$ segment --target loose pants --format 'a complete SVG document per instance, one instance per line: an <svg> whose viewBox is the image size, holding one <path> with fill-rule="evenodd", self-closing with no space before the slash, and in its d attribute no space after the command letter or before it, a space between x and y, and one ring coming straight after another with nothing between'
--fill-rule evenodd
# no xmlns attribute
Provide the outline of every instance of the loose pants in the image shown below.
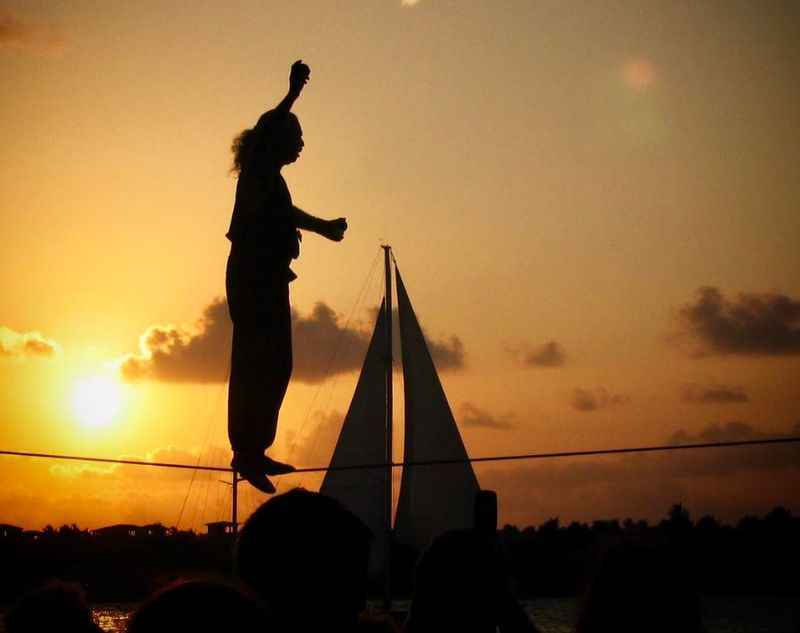
<svg viewBox="0 0 800 633"><path fill-rule="evenodd" d="M288 278L280 267L263 267L263 263L232 253L226 271L226 293L233 329L231 361L228 395L228 434L234 453L262 453L273 443L276 433L279 413L290 379L292 368L291 319Z"/></svg>

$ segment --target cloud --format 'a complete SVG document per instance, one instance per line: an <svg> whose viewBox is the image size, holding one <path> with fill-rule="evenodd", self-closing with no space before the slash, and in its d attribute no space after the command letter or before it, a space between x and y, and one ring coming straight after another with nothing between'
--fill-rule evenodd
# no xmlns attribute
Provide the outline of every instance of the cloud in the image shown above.
<svg viewBox="0 0 800 633"><path fill-rule="evenodd" d="M293 311L293 348L294 364L293 379L309 383L318 383L335 374L360 370L369 340L370 333L344 326L337 315L329 306L320 302L315 305L310 315L305 318Z"/></svg>
<svg viewBox="0 0 800 633"><path fill-rule="evenodd" d="M800 446L796 444L770 446L738 447L715 449L707 452L702 459L692 456L686 458L686 470L694 475L721 474L742 471L769 471L787 469L800 469ZM668 443L677 445L760 440L791 436L800 437L800 422L789 429L764 433L749 424L738 421L732 421L724 424L710 424L698 432L694 433L681 429L671 435Z"/></svg>
<svg viewBox="0 0 800 633"><path fill-rule="evenodd" d="M463 425L468 426L490 428L500 430L507 430L512 429L515 425L513 422L513 415L509 413L501 416L494 416L487 411L476 406L468 402L464 402L461 406L459 420Z"/></svg>
<svg viewBox="0 0 800 633"><path fill-rule="evenodd" d="M218 297L206 307L202 316L191 329L173 325L152 326L140 338L140 353L126 356L121 363L121 373L126 380L133 381L145 379L169 382L190 382L197 383L224 382L228 378L232 329L226 301ZM368 341L368 333L343 327L336 313L324 303L317 303L308 317L292 311L293 333L293 379L308 383L317 383L332 375L359 369Z"/></svg>
<svg viewBox="0 0 800 633"><path fill-rule="evenodd" d="M628 396L620 394L611 394L604 388L600 388L593 390L594 391L581 388L576 388L573 393L572 400L572 405L577 411L588 412L597 410L599 409L626 404L631 401Z"/></svg>
<svg viewBox="0 0 800 633"><path fill-rule="evenodd" d="M148 328L140 337L138 352L124 356L119 362L121 376L128 381L151 380L181 383L213 383L226 381L228 376L232 328L225 299L217 298L208 305L193 327L173 325L158 325ZM359 370L363 362L371 331L360 326L346 325L335 311L321 301L315 305L310 314L305 316L293 310L292 315L294 369L291 379L311 384L318 383L334 375ZM464 366L464 348L459 338L454 336L447 340L427 341L434 361L440 371L459 369Z"/></svg>
<svg viewBox="0 0 800 633"><path fill-rule="evenodd" d="M123 378L129 381L148 379L169 382L190 382L199 383L222 382L227 379L230 349L231 327L225 300L217 297L206 307L202 316L191 329L173 325L159 325L148 328L140 337L138 354L129 354L121 360L120 370Z"/></svg>
<svg viewBox="0 0 800 633"><path fill-rule="evenodd" d="M157 522L173 526L178 519L180 528L191 526L205 533L204 522L228 518L231 489L220 481L230 481L230 474L225 472L162 468L150 466L59 461L24 460L12 463L0 462L0 478L4 483L0 496L0 514L18 524L37 529L48 523L58 525L75 522L84 528L119 523L143 524ZM136 454L108 455L124 459L151 462L164 462L194 465L227 467L231 458L230 448L212 443L194 447L165 446ZM252 507L251 493L244 485L240 490L240 517L245 518Z"/></svg>
<svg viewBox="0 0 800 633"><path fill-rule="evenodd" d="M166 468L131 464L116 464L69 462L57 462L48 469L53 476L67 479L80 478L84 480L119 481L141 480L145 479L161 482L183 482L191 480L197 476L193 469ZM202 451L193 451L171 446L154 449L143 456L128 454L119 455L116 459L157 463L169 463L189 465L228 467L231 456L230 448L209 445ZM224 476L224 473L218 472L216 476Z"/></svg>
<svg viewBox="0 0 800 633"><path fill-rule="evenodd" d="M463 343L458 336L453 335L448 338L436 340L430 338L423 327L421 328L432 359L438 371L457 371L465 367L465 352ZM399 317L399 312L396 307L393 311L393 344L395 352L395 359L399 360L402 347L400 338ZM377 316L378 309L371 309L370 314L370 320L373 324Z"/></svg>
<svg viewBox="0 0 800 633"><path fill-rule="evenodd" d="M536 461L517 466L485 465L477 471L482 488L497 490L501 496L500 508L505 521L525 524L531 521L533 510L539 520L559 515L568 520L592 520L604 517L644 517L657 520L672 503L685 502L695 514L710 512L727 520L736 520L746 513L764 512L779 504L790 506L800 504L800 444L687 450L617 456ZM756 439L800 434L800 423L792 429L763 432L746 423L730 422L722 425L711 424L696 432L681 430L669 437L665 443L675 444Z"/></svg>
<svg viewBox="0 0 800 633"><path fill-rule="evenodd" d="M320 302L315 305L310 315L304 318L293 312L293 344L294 365L293 378L308 383L318 383L335 374L361 370L377 311L370 311L371 317L368 328L345 326L338 315L327 305ZM465 363L465 353L462 341L456 336L435 340L428 337L423 331L430 353L438 371L453 371L463 368ZM400 356L399 329L394 327L396 357ZM395 309L393 324L399 324L398 314Z"/></svg>
<svg viewBox="0 0 800 633"><path fill-rule="evenodd" d="M762 433L749 424L738 421L731 421L723 425L716 423L710 424L700 431L694 434L681 429L672 434L669 439L669 444L680 444L725 442L757 440L785 436L800 436L800 423L794 425L790 431L783 433ZM797 465L800 467L800 461Z"/></svg>
<svg viewBox="0 0 800 633"><path fill-rule="evenodd" d="M512 356L517 363L525 367L556 367L561 366L565 363L566 357L563 349L561 345L555 341L551 340L539 346L532 348L526 345L507 348L507 350Z"/></svg>
<svg viewBox="0 0 800 633"><path fill-rule="evenodd" d="M719 384L703 386L694 384L688 384L683 387L682 394L682 399L686 402L696 404L716 403L719 404L749 402L749 397L743 388L739 386L728 386Z"/></svg>
<svg viewBox="0 0 800 633"><path fill-rule="evenodd" d="M26 51L40 53L57 53L63 51L66 41L60 30L52 26L28 21L6 10L0 10L0 49Z"/></svg>
<svg viewBox="0 0 800 633"><path fill-rule="evenodd" d="M47 339L37 332L18 333L6 327L0 326L0 358L53 358L60 350L60 346L54 341Z"/></svg>
<svg viewBox="0 0 800 633"><path fill-rule="evenodd" d="M697 292L696 302L683 305L679 313L679 328L677 340L688 338L696 345L692 352L694 356L715 355L759 355L772 356L800 354L800 302L786 295L775 293L742 293L734 300L727 300L716 287L702 287Z"/></svg>
<svg viewBox="0 0 800 633"><path fill-rule="evenodd" d="M457 370L463 368L465 363L464 358L465 356L463 342L456 336L452 336L448 339L438 340L433 340L428 338L423 332L430 352L437 369L440 371Z"/></svg>
<svg viewBox="0 0 800 633"><path fill-rule="evenodd" d="M342 427L344 416L338 411L323 412L317 410L311 417L308 431L290 429L286 430L286 439L287 447L285 455L280 454L291 463L307 466L321 466L329 464Z"/></svg>

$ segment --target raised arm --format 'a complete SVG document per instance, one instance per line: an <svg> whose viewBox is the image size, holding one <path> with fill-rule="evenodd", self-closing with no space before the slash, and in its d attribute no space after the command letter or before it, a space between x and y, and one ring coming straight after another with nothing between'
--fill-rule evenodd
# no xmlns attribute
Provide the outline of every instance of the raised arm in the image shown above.
<svg viewBox="0 0 800 633"><path fill-rule="evenodd" d="M276 106L275 111L288 113L299 96L304 86L308 82L310 75L310 67L301 61L303 60L297 60L292 66L290 72L289 85L289 89L287 94L280 103Z"/></svg>
<svg viewBox="0 0 800 633"><path fill-rule="evenodd" d="M339 218L332 220L321 219L292 205L290 212L294 225L298 228L314 232L333 241L341 241L347 228L346 218ZM291 66L288 93L276 108L276 111L289 112L310 77L310 67L299 60Z"/></svg>

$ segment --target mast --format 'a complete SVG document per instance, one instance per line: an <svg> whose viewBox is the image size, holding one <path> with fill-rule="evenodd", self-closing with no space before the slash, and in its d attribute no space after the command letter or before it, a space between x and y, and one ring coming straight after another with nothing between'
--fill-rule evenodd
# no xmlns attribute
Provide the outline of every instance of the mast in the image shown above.
<svg viewBox="0 0 800 633"><path fill-rule="evenodd" d="M385 414L386 432L386 479L385 512L386 547L384 570L384 610L388 613L391 608L391 582L392 534L392 472L393 450L393 424L392 357L392 294L391 271L391 247L383 244L385 265L385 299L384 304L386 324L386 410Z"/></svg>
<svg viewBox="0 0 800 633"><path fill-rule="evenodd" d="M235 536L238 532L238 483L240 479L236 470L233 470L232 487L232 494L231 515L232 531Z"/></svg>

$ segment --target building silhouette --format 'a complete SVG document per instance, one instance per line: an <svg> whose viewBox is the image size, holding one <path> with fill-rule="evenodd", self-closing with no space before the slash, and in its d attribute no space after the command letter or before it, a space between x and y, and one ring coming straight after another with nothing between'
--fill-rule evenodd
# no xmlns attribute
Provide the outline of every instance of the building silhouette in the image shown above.
<svg viewBox="0 0 800 633"><path fill-rule="evenodd" d="M9 524L0 524L0 539L16 540L22 537L23 533L23 528Z"/></svg>

